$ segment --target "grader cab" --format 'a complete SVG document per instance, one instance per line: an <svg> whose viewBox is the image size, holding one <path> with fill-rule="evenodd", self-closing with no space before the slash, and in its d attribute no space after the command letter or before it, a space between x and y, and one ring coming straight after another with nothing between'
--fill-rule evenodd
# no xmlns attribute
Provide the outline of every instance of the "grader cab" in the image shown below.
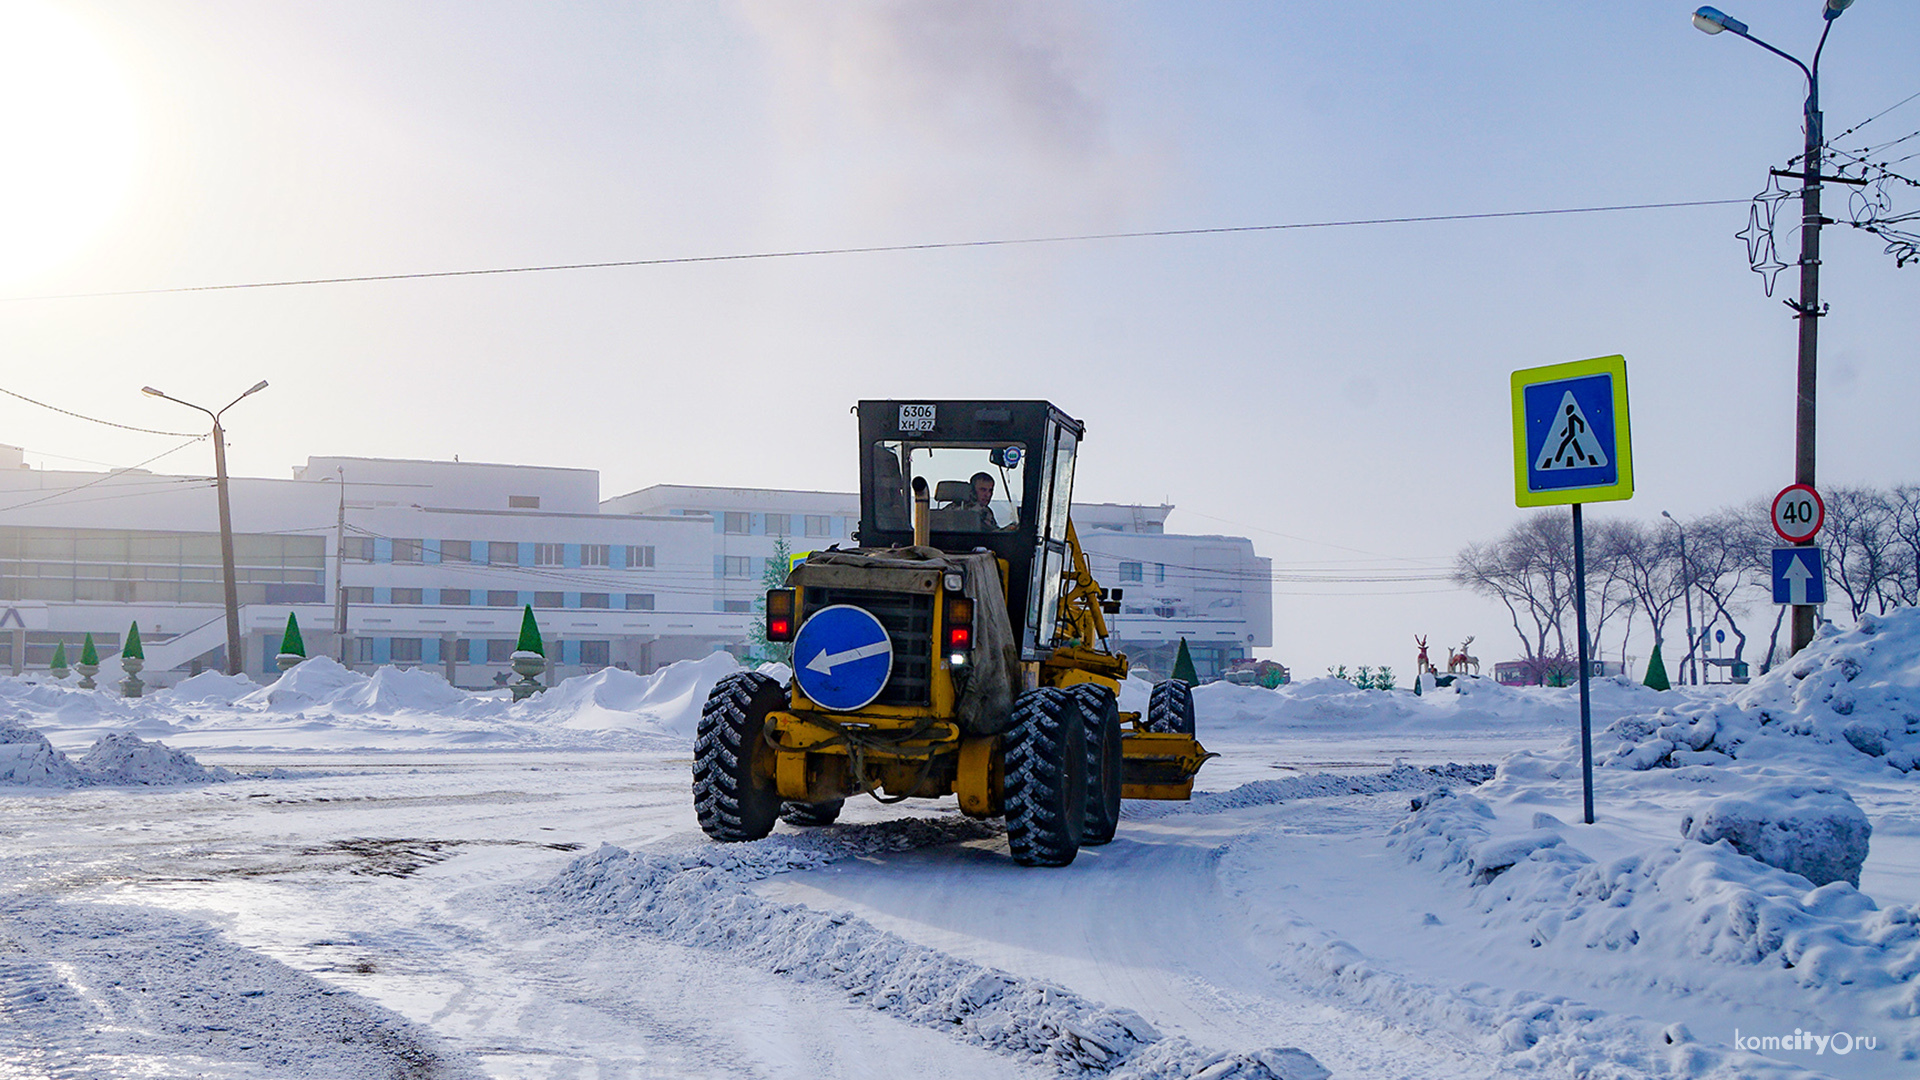
<svg viewBox="0 0 1920 1080"><path fill-rule="evenodd" d="M718 683L704 706L695 747L693 794L699 824L716 841L763 838L779 819L794 825L829 825L848 797L868 793L885 802L956 795L961 812L978 817L1005 816L1012 856L1023 865L1065 866L1083 845L1105 844L1114 836L1122 798L1186 799L1207 753L1195 739L1191 690L1175 679L1154 686L1146 717L1117 709L1128 660L1108 647L1105 615L1117 612L1122 593L1098 586L1069 519L1074 463L1084 427L1045 401L861 401L859 407L861 512L857 549L810 552L767 597L767 638L792 643L793 679L785 686L758 672L737 672Z"/></svg>

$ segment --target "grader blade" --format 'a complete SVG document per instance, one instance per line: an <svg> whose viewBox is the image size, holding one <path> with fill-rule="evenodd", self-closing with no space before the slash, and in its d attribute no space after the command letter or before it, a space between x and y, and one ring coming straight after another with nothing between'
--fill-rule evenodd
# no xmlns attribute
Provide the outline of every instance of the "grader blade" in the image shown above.
<svg viewBox="0 0 1920 1080"><path fill-rule="evenodd" d="M1190 798L1195 776L1206 760L1217 755L1209 752L1192 735L1175 733L1127 732L1122 738L1123 779L1122 798L1130 799L1185 800Z"/></svg>

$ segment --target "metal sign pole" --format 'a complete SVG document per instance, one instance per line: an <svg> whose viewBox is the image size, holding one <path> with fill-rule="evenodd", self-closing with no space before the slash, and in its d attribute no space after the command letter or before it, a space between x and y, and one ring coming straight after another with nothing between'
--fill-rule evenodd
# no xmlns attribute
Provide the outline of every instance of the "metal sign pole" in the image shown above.
<svg viewBox="0 0 1920 1080"><path fill-rule="evenodd" d="M1589 658L1586 605L1584 541L1582 505L1578 502L1571 504L1574 557L1576 624L1578 644L1580 720L1582 750L1584 822L1592 825L1595 821L1593 783L1593 765L1589 679Z"/></svg>

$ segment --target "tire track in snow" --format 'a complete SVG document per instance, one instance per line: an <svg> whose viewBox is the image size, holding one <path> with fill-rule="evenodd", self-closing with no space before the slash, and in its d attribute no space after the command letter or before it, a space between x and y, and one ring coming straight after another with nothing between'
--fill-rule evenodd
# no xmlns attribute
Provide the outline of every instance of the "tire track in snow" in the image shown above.
<svg viewBox="0 0 1920 1080"><path fill-rule="evenodd" d="M1208 1080L1325 1080L1329 1073L1308 1054L1295 1048L1270 1048L1243 1053L1209 1052L1180 1037L1164 1037L1137 1013L1092 1001L1055 984L1013 975L916 944L853 917L765 899L746 888L755 880L855 857L992 837L998 830L962 818L912 818L725 846L711 845L675 854L634 853L610 845L577 860L542 891L551 901L610 926L657 935L677 944L725 951L733 960L805 981L839 986L853 1001L914 1023L945 1028L966 1041L1013 1056L1036 1059L1069 1074L1106 1074L1122 1080L1159 1080L1203 1076Z"/></svg>

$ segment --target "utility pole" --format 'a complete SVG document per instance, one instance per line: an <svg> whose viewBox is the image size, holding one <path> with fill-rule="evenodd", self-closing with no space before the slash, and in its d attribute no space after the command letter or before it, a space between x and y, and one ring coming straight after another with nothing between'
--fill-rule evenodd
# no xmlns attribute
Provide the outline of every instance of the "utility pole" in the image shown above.
<svg viewBox="0 0 1920 1080"><path fill-rule="evenodd" d="M240 401L269 386L267 380L262 380L217 411L178 399L150 386L142 387L143 393L201 411L211 418L216 470L217 497L221 535L225 609L227 629L227 653L226 674L235 675L244 673L243 647L238 611L237 578L225 451L224 431L220 417Z"/></svg>
<svg viewBox="0 0 1920 1080"><path fill-rule="evenodd" d="M1817 68L1819 55L1816 51L1814 67L1807 71L1809 90L1805 105L1805 142L1802 183L1802 250L1800 262L1800 299L1793 307L1798 322L1797 395L1795 435L1795 482L1815 488L1815 458L1818 319L1824 314L1819 303L1820 229L1824 221L1820 211L1823 119L1818 99ZM1798 653L1813 641L1815 626L1815 606L1799 605L1793 607L1792 652ZM1800 546L1812 545L1809 539Z"/></svg>
<svg viewBox="0 0 1920 1080"><path fill-rule="evenodd" d="M338 658L342 666L348 666L350 645L347 629L348 604L344 576L344 568L346 560L345 533L346 503L345 494L344 467L337 467L339 490L339 506L336 531L335 608L335 621Z"/></svg>

